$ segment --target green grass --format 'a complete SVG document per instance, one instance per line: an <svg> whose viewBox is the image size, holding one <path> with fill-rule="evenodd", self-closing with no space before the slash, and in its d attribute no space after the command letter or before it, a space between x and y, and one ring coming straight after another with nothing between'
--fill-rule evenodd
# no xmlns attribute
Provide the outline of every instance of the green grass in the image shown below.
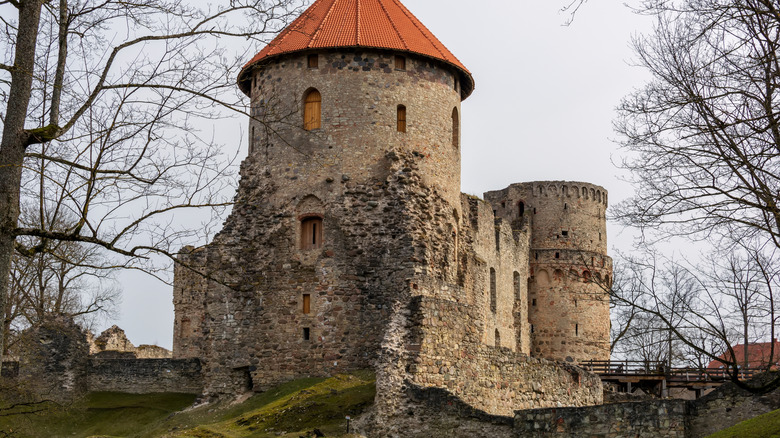
<svg viewBox="0 0 780 438"><path fill-rule="evenodd" d="M740 423L709 436L708 438L743 438L747 437L754 438L771 438L780 437L780 410L776 410Z"/></svg>
<svg viewBox="0 0 780 438"><path fill-rule="evenodd" d="M13 432L18 437L194 437L198 438L279 437L293 437L306 436L316 428L329 437L345 437L345 415L355 416L373 403L375 392L375 378L372 372L361 371L328 378L309 378L292 381L251 397L240 404L225 402L188 409L195 399L195 395L166 393L154 394L90 393L84 399L66 407L50 408L41 413L4 417L0 416L0 431Z"/></svg>

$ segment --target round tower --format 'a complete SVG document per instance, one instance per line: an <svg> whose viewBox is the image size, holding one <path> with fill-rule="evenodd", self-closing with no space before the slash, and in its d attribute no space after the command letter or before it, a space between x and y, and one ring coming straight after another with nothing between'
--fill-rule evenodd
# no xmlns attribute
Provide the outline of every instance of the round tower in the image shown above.
<svg viewBox="0 0 780 438"><path fill-rule="evenodd" d="M269 176L285 187L281 196L309 193L326 202L338 198L340 182L348 180L359 182L384 178L389 170L389 155L400 152L414 153L419 159L419 170L425 184L433 187L456 208L460 209L460 102L472 92L474 83L469 71L400 3L386 0L318 0L244 67L237 80L241 90L251 98L251 119L249 127L249 158L244 165L244 177L249 172Z"/></svg>
<svg viewBox="0 0 780 438"><path fill-rule="evenodd" d="M531 182L516 185L515 207L529 217L531 238L530 271L528 290L529 321L532 329L532 354L541 357L567 361L609 360L610 329L608 288L612 280L612 260L607 254L606 223L607 191L600 186L579 182L552 181L548 182Z"/></svg>

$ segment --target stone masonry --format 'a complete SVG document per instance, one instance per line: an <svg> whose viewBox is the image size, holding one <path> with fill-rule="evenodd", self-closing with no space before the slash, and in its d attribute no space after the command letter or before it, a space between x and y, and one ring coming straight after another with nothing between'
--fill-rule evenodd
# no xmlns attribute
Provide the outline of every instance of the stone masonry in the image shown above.
<svg viewBox="0 0 780 438"><path fill-rule="evenodd" d="M234 209L212 242L200 248L186 247L179 254L174 283L174 358L200 358L206 395L216 397L269 387L294 378L326 375L369 367L377 372L377 419L401 414L409 388L442 389L490 415L511 415L515 409L600 404L603 390L597 377L573 365L579 361L608 358L609 303L598 283L611 281L611 261L606 254L605 189L587 183L543 182L517 184L479 199L460 194L460 103L471 91L470 74L452 62L410 51L378 47L338 46L281 53L249 63L239 77L240 88L250 96L249 155L242 164ZM305 100L316 91L319 128L304 129ZM398 8L398 2L360 0L361 7Z"/></svg>

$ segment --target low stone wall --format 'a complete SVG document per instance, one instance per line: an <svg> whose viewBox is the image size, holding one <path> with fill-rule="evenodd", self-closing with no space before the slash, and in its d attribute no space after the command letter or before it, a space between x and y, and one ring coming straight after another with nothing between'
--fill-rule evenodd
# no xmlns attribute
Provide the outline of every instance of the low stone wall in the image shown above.
<svg viewBox="0 0 780 438"><path fill-rule="evenodd" d="M87 372L87 385L90 391L108 391L134 393L167 392L194 393L200 394L203 389L203 382L200 361L196 359L101 359L91 358Z"/></svg>
<svg viewBox="0 0 780 438"><path fill-rule="evenodd" d="M688 412L687 402L683 400L659 400L643 402L622 403L576 408L562 408L519 411L515 414L515 428L517 436L589 438L595 436L606 438L636 437L641 438L686 438L686 416Z"/></svg>
<svg viewBox="0 0 780 438"><path fill-rule="evenodd" d="M407 348L412 356L408 370L411 382L420 387L434 387L445 388L465 402L490 414L512 416L515 410L548 407L597 405L602 402L603 391L601 381L596 375L572 365L535 358L503 348L485 345L480 338L480 328L468 321L478 321L471 313L471 306L431 297L416 297L411 307L411 317L414 321L412 331Z"/></svg>
<svg viewBox="0 0 780 438"><path fill-rule="evenodd" d="M746 390L738 388L734 383L728 383L709 394L691 403L690 436L694 438L704 437L743 421L780 408L780 388L767 394L761 395L755 395ZM778 373L771 373L757 377L757 382L766 382L773 377L777 377Z"/></svg>

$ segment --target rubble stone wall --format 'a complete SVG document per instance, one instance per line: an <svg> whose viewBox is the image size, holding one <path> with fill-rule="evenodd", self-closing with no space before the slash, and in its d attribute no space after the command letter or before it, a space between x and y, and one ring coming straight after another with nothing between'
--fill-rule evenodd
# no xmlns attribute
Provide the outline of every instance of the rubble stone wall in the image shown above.
<svg viewBox="0 0 780 438"><path fill-rule="evenodd" d="M595 375L576 367L533 357L506 348L482 344L478 327L471 323L474 319L474 309L470 306L436 298L419 297L411 308L412 319L423 323L415 325L408 347L412 352L408 369L411 383L421 387L434 387L445 388L468 404L493 415L512 415L515 410L554 406L577 406L601 404L603 391L600 379Z"/></svg>
<svg viewBox="0 0 780 438"><path fill-rule="evenodd" d="M200 394L203 389L203 383L199 359L99 359L91 358L86 373L87 388L91 391L107 391L131 393L174 392Z"/></svg>
<svg viewBox="0 0 780 438"><path fill-rule="evenodd" d="M515 414L515 429L518 436L589 438L595 436L606 438L622 438L626 437L649 438L661 437L666 438L687 438L686 429L687 402L682 400L662 400L656 401L611 404L578 408L574 407L520 411Z"/></svg>

